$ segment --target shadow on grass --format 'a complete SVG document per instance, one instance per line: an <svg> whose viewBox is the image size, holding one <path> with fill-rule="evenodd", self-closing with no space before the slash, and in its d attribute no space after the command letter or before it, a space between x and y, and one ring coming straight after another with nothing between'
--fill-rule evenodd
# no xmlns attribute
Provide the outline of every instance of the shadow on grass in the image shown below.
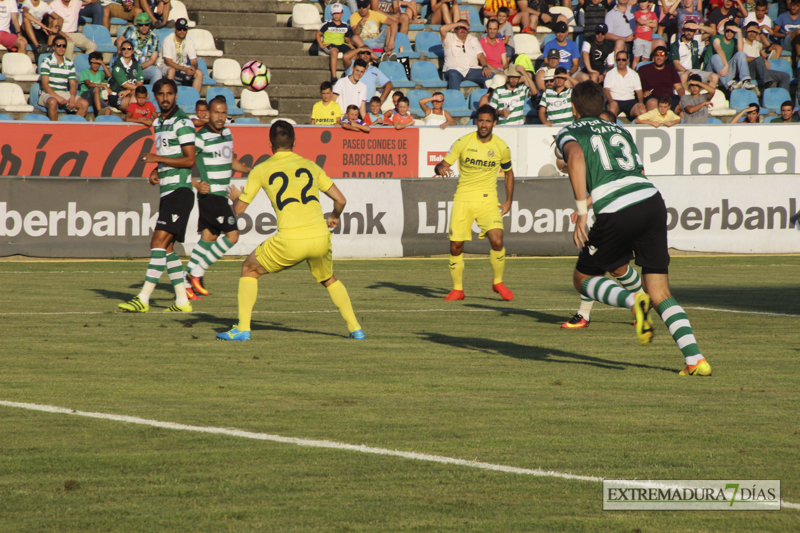
<svg viewBox="0 0 800 533"><path fill-rule="evenodd" d="M514 315L532 318L541 323L558 324L558 326L570 318L559 314L558 316L537 311L515 308L489 306L473 304L468 304L466 307L485 310L492 310L500 313L504 316L509 316Z"/></svg>
<svg viewBox="0 0 800 533"><path fill-rule="evenodd" d="M460 337L431 333L416 333L420 338L434 343L488 354L495 353L508 357L542 362L576 364L586 365L609 370L623 371L629 368L637 368L664 371L674 374L676 370L672 368L666 368L643 364L617 361L579 354L556 349L536 346L528 346L512 342L466 337Z"/></svg>
<svg viewBox="0 0 800 533"><path fill-rule="evenodd" d="M115 300L122 302L127 302L137 295L138 295L142 287L142 283L131 284L128 288L130 291L124 292L93 288L87 290L106 299ZM171 285L163 287L164 292L170 296L161 296L158 287L151 297L152 301L164 300L165 298L173 300L175 299L175 294ZM172 304L171 303L167 305L167 307Z"/></svg>
<svg viewBox="0 0 800 533"><path fill-rule="evenodd" d="M433 288L417 285L408 285L390 282L379 281L366 288L371 289L382 289L386 288L395 290L395 291L422 296L429 298L442 299L450 292L446 289L438 288Z"/></svg>
<svg viewBox="0 0 800 533"><path fill-rule="evenodd" d="M195 325L202 323L206 323L211 324L216 333L228 331L237 323L238 320L219 317L208 313L195 313L189 315L175 316L175 322L182 323L188 323ZM300 333L325 336L339 338L346 337L346 335L320 331L301 329L289 327L279 323L266 321L251 320L251 331L255 332L260 331L265 331L291 333ZM343 323L342 328L346 330Z"/></svg>
<svg viewBox="0 0 800 533"><path fill-rule="evenodd" d="M794 277L786 279L786 286L778 287L719 286L702 286L689 288L673 287L672 291L676 299L682 306L691 307L695 306L699 307L720 308L731 310L741 310L761 312L771 312L783 314L795 314L800 315L800 286Z"/></svg>

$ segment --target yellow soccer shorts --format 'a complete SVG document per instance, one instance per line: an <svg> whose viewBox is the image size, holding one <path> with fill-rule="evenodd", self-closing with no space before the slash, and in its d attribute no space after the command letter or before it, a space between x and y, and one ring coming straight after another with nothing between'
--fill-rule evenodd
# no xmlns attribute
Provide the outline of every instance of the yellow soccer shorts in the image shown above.
<svg viewBox="0 0 800 533"><path fill-rule="evenodd" d="M311 238L287 238L279 233L265 241L256 248L255 256L259 263L270 273L276 273L296 265L305 260L317 282L324 282L333 276L332 265L332 248L330 235Z"/></svg>
<svg viewBox="0 0 800 533"><path fill-rule="evenodd" d="M494 229L504 229L502 218L497 197L491 197L474 201L467 201L455 200L452 206L449 230L449 239L456 242L472 240L472 226L475 221L480 229L479 239L483 239L488 231Z"/></svg>

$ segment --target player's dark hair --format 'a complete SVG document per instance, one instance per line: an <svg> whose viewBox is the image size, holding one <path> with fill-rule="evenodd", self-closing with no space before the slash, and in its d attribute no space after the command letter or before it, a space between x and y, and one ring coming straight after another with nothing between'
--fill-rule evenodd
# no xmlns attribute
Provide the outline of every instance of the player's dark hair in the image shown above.
<svg viewBox="0 0 800 533"><path fill-rule="evenodd" d="M271 125L269 135L270 142L272 146L273 152L279 150L292 149L295 143L295 133L291 124L284 120L278 120Z"/></svg>
<svg viewBox="0 0 800 533"><path fill-rule="evenodd" d="M127 44L131 46L134 50L135 52L135 48L130 40L124 40L120 45L120 49L126 45Z"/></svg>
<svg viewBox="0 0 800 533"><path fill-rule="evenodd" d="M749 28L755 27L757 30L759 26L757 22L753 21L751 22L750 22L745 26L745 30L747 30Z"/></svg>
<svg viewBox="0 0 800 533"><path fill-rule="evenodd" d="M688 81L702 82L702 77L698 74L691 74L693 75L689 76Z"/></svg>
<svg viewBox="0 0 800 533"><path fill-rule="evenodd" d="M504 13L508 16L510 13L510 11L508 7L502 6L504 7L500 7L497 11L498 15L500 13Z"/></svg>
<svg viewBox="0 0 800 533"><path fill-rule="evenodd" d="M382 104L380 97L375 96L370 99L370 103L375 103Z"/></svg>
<svg viewBox="0 0 800 533"><path fill-rule="evenodd" d="M227 102L226 98L222 95L218 95L208 102L209 109L210 108L212 104L216 103L219 104L223 104L227 106Z"/></svg>
<svg viewBox="0 0 800 533"><path fill-rule="evenodd" d="M166 85L170 86L176 95L178 91L176 82L174 80L166 78L161 78L154 84L153 89L153 94L158 94L162 88Z"/></svg>
<svg viewBox="0 0 800 533"><path fill-rule="evenodd" d="M408 98L404 96L400 98L399 97L397 104L404 103L405 103L410 106L410 102Z"/></svg>
<svg viewBox="0 0 800 533"><path fill-rule="evenodd" d="M359 107L355 105L351 104L349 105L348 105L345 111L345 113L349 113L351 111L355 111L360 113Z"/></svg>
<svg viewBox="0 0 800 533"><path fill-rule="evenodd" d="M196 110L202 107L208 108L208 103L205 99L201 99L196 101L195 108Z"/></svg>
<svg viewBox="0 0 800 533"><path fill-rule="evenodd" d="M320 88L320 92L322 92L326 90L332 90L333 87L331 82L329 81L325 81L321 83Z"/></svg>
<svg viewBox="0 0 800 533"><path fill-rule="evenodd" d="M445 96L439 91L432 93L433 98L434 97L435 97L439 95Z"/></svg>
<svg viewBox="0 0 800 533"><path fill-rule="evenodd" d="M486 104L478 108L476 115L479 117L480 115L487 114L491 115L493 121L497 121L497 113L495 108L488 104Z"/></svg>
<svg viewBox="0 0 800 533"><path fill-rule="evenodd" d="M393 100L395 97L399 98L404 96L404 93L401 91L395 91L392 95Z"/></svg>
<svg viewBox="0 0 800 533"><path fill-rule="evenodd" d="M589 79L576 85L572 90L572 102L577 112L582 118L591 117L598 117L603 110L605 105L605 99L602 87Z"/></svg>
<svg viewBox="0 0 800 533"><path fill-rule="evenodd" d="M55 45L57 42L62 41L66 44L67 42L67 38L62 35L57 35L54 39L52 44Z"/></svg>
<svg viewBox="0 0 800 533"><path fill-rule="evenodd" d="M90 61L95 60L103 61L103 54L100 52L94 51L96 52L91 52L88 57Z"/></svg>
<svg viewBox="0 0 800 533"><path fill-rule="evenodd" d="M670 104L671 106L672 97L669 95L661 95L658 99L658 104Z"/></svg>
<svg viewBox="0 0 800 533"><path fill-rule="evenodd" d="M368 66L366 61L360 58L358 60L357 58L353 64L353 70L357 67L362 67L366 70Z"/></svg>
<svg viewBox="0 0 800 533"><path fill-rule="evenodd" d="M758 7L768 7L768 5L767 0L758 0L755 2L755 6Z"/></svg>
<svg viewBox="0 0 800 533"><path fill-rule="evenodd" d="M604 110L600 112L599 117L601 119L611 123L616 123L616 118L611 112L607 110Z"/></svg>
<svg viewBox="0 0 800 533"><path fill-rule="evenodd" d="M793 110L793 105L791 101L789 100L787 100L782 103L780 107L782 108L786 106L792 107Z"/></svg>
<svg viewBox="0 0 800 533"><path fill-rule="evenodd" d="M486 27L488 31L489 26L493 24L497 26L499 30L499 22L495 19L490 19L490 20L486 22Z"/></svg>
<svg viewBox="0 0 800 533"><path fill-rule="evenodd" d="M147 96L148 92L146 87L142 85L143 86L137 86L135 90L135 95L143 95Z"/></svg>
<svg viewBox="0 0 800 533"><path fill-rule="evenodd" d="M559 74L566 74L567 72L567 70L563 67L557 67L555 70L554 74L558 75Z"/></svg>

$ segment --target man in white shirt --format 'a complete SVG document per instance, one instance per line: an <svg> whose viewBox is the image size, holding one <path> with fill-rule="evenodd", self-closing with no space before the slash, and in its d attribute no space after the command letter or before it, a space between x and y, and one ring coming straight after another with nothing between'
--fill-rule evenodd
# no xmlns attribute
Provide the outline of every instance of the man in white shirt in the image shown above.
<svg viewBox="0 0 800 533"><path fill-rule="evenodd" d="M50 45L52 44L54 38L63 22L59 16L54 14L50 4L42 0L25 0L22 5L23 15L23 28L33 49L37 62L40 54L51 51Z"/></svg>
<svg viewBox="0 0 800 533"><path fill-rule="evenodd" d="M184 18L180 18L175 23L175 31L164 39L161 50L162 70L163 75L169 79L173 79L181 85L190 85L200 92L203 80L203 73L198 67L196 47L192 40L187 37L188 29L188 21Z"/></svg>
<svg viewBox="0 0 800 533"><path fill-rule="evenodd" d="M352 74L337 81L333 88L333 101L337 102L342 109L347 109L347 106L354 105L359 108L360 117L364 117L366 113L367 88L365 84L359 81L363 76L367 68L367 63L362 59L357 59L353 65Z"/></svg>
<svg viewBox="0 0 800 533"><path fill-rule="evenodd" d="M18 51L22 53L26 53L27 41L22 35L19 23L18 13L18 9L16 0L0 0L0 44L12 51ZM16 35L9 31L12 22L16 31Z"/></svg>
<svg viewBox="0 0 800 533"><path fill-rule="evenodd" d="M607 102L607 109L617 117L623 111L631 122L638 116L645 113L646 109L643 102L643 94L641 81L636 71L628 68L628 61L629 57L627 51L620 51L615 53L616 68L609 70L604 79L604 91Z"/></svg>
<svg viewBox="0 0 800 533"><path fill-rule="evenodd" d="M61 31L67 38L68 44L65 56L72 61L74 54L74 48L77 47L83 50L86 55L97 50L97 45L78 31L78 27L80 19L80 12L83 6L80 0L54 0L51 4L54 13L60 16L63 20L63 24Z"/></svg>
<svg viewBox="0 0 800 533"><path fill-rule="evenodd" d="M472 81L481 87L485 87L485 82L493 76L493 70L487 61L482 47L478 39L473 36L469 35L470 23L466 20L462 19L452 24L443 25L440 29L440 37L443 44L445 60L443 74L448 83L448 89L460 90L461 84L463 80ZM455 33L450 32L455 29Z"/></svg>

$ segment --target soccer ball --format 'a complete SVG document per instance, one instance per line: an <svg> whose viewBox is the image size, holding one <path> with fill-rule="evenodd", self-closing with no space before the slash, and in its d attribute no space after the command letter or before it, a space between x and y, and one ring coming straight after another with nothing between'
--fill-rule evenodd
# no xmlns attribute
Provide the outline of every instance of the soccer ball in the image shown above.
<svg viewBox="0 0 800 533"><path fill-rule="evenodd" d="M254 60L245 64L241 71L241 81L245 87L253 91L263 91L269 84L271 79L270 70L263 63Z"/></svg>

